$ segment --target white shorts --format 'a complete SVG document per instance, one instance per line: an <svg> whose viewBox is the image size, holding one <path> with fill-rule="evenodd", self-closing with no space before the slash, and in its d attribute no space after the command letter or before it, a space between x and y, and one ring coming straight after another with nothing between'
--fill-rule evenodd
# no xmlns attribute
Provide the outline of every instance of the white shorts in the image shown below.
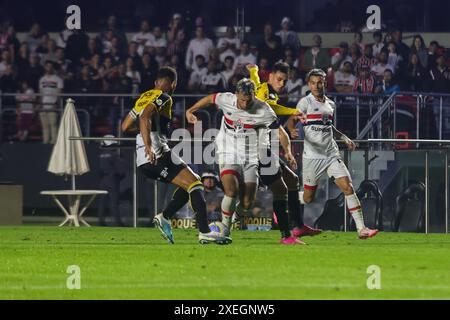
<svg viewBox="0 0 450 320"><path fill-rule="evenodd" d="M229 164L223 163L225 164L219 164L220 172L221 177L226 174L231 174L235 175L238 179L240 183L257 183L259 178L258 168L258 164Z"/></svg>
<svg viewBox="0 0 450 320"><path fill-rule="evenodd" d="M330 159L303 159L302 164L303 184L305 189L315 190L317 187L318 181L324 172L326 171L328 177L336 179L344 177L347 177L351 180L350 174L346 166L343 161L339 158L332 158Z"/></svg>

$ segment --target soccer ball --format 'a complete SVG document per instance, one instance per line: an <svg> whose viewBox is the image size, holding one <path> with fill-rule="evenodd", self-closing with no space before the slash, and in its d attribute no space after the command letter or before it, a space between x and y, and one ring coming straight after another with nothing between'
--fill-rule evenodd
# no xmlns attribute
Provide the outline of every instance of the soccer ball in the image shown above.
<svg viewBox="0 0 450 320"><path fill-rule="evenodd" d="M221 222L220 221L216 221L209 224L209 227L211 231L217 232L223 235L226 235L227 231L228 228Z"/></svg>

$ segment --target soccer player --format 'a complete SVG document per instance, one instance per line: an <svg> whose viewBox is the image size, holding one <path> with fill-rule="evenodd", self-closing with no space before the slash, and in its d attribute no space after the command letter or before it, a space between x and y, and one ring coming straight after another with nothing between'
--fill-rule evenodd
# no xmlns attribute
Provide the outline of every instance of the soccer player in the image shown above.
<svg viewBox="0 0 450 320"><path fill-rule="evenodd" d="M290 117L288 121L288 128L291 132L291 136L297 138L299 134L295 128L296 121L300 120L303 124L305 136L303 157L302 162L303 166L302 170L303 174L304 191L300 193L300 200L305 204L311 203L314 199L318 181L322 174L326 172L344 194L348 209L354 220L357 228L359 239L366 239L375 236L379 230L371 230L365 226L360 202L354 190L349 172L347 169L340 156L338 147L334 137L344 140L349 150L355 150L356 146L354 142L333 126L333 115L335 108L335 103L325 96L326 76L325 72L319 69L313 69L307 75L307 81L311 94L301 99L297 105L297 114Z"/></svg>
<svg viewBox="0 0 450 320"><path fill-rule="evenodd" d="M255 97L255 85L252 80L244 78L238 82L235 93L217 93L203 98L186 111L186 117L189 123L197 123L195 112L212 104L216 105L223 113L221 128L215 140L217 158L220 169L220 176L224 189L225 195L221 203L222 215L222 223L226 226L228 235L231 227L232 216L235 211L238 200L244 210L249 210L255 198L258 184L258 164L260 157L260 151L266 151L269 144L269 128L275 128L279 126L275 113L265 102ZM284 244L300 244L299 240L291 236L288 220L286 202L277 202L274 209L277 214L282 238L280 242Z"/></svg>
<svg viewBox="0 0 450 320"><path fill-rule="evenodd" d="M196 218L199 229L199 242L203 244L208 243L225 243L225 238L222 234L210 230L207 220L206 204L204 198L202 181L176 154L172 153L167 141L167 134L168 126L172 117L172 100L171 95L175 89L177 82L177 74L174 68L162 67L157 74L154 89L143 93L136 102L134 107L123 121L122 126L123 131L129 130L138 118L140 131L136 139L137 165L140 171L148 178L176 185L178 188L175 192L172 200L164 212L156 215L153 221L168 241L173 243L173 237L169 219L189 200L192 208L196 213Z"/></svg>
<svg viewBox="0 0 450 320"><path fill-rule="evenodd" d="M261 174L261 179L264 184L270 188L274 195L274 201L287 197L290 220L294 227L291 234L296 237L309 236L313 236L321 233L321 229L316 229L304 224L303 217L303 209L299 197L300 186L299 177L288 167L284 161L277 157L277 162L279 162L279 170L272 174ZM271 108L273 109L277 116L283 116L295 114L296 109L283 106L278 103L278 94L282 91L286 84L289 70L289 65L282 62L277 62L274 66L267 82L261 83L258 73L258 66L250 64L246 66L250 73L250 79L254 81L256 85L256 96L260 99L268 103ZM294 170L298 167L296 161L291 151L291 147L289 137L284 128L280 125L278 132L280 138L280 142L285 152L286 159Z"/></svg>

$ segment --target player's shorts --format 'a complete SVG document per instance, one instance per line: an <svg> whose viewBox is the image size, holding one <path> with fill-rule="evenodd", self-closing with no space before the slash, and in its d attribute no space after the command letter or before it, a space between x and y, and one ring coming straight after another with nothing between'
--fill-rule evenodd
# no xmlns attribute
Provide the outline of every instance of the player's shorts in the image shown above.
<svg viewBox="0 0 450 320"><path fill-rule="evenodd" d="M350 174L348 170L343 161L339 158L331 158L329 159L303 159L302 164L302 169L303 181L304 189L308 189L315 190L317 187L318 181L322 175L325 171L330 178L339 179L337 178L347 177L351 180Z"/></svg>
<svg viewBox="0 0 450 320"><path fill-rule="evenodd" d="M240 183L257 183L259 178L258 169L258 164L229 164L223 163L225 164L219 164L220 174L221 177L226 174L231 174L235 175L238 179Z"/></svg>
<svg viewBox="0 0 450 320"><path fill-rule="evenodd" d="M168 152L164 152L160 158L158 158L154 164L146 163L138 167L139 169L147 178L169 183L185 168L187 167L186 163L182 159L170 151Z"/></svg>

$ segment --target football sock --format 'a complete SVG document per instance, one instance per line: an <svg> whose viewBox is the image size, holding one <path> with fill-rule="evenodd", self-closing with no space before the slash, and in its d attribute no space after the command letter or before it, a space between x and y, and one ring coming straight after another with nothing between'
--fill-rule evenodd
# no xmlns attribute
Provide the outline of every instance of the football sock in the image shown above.
<svg viewBox="0 0 450 320"><path fill-rule="evenodd" d="M363 215L360 202L356 194L354 193L351 195L345 196L346 201L348 210L352 216L355 222L357 230L359 231L365 227Z"/></svg>
<svg viewBox="0 0 450 320"><path fill-rule="evenodd" d="M286 238L291 236L290 229L289 231L289 226L287 210L287 200L285 199L282 200L278 199L274 199L273 204L273 209L276 215L278 220L278 224L281 234L282 238Z"/></svg>
<svg viewBox="0 0 450 320"><path fill-rule="evenodd" d="M172 198L168 205L167 206L162 212L163 216L167 219L171 219L189 200L189 195L186 191L181 188L177 188L173 194Z"/></svg>
<svg viewBox="0 0 450 320"><path fill-rule="evenodd" d="M299 191L297 190L291 190L293 191L288 191L288 207L289 217L292 225L299 228L303 226L303 205L300 204L299 195Z"/></svg>
<svg viewBox="0 0 450 320"><path fill-rule="evenodd" d="M188 187L189 199L192 208L196 214L196 219L200 233L209 233L210 231L207 220L206 202L205 201L203 187L202 183L200 181L196 181Z"/></svg>
<svg viewBox="0 0 450 320"><path fill-rule="evenodd" d="M221 206L222 216L222 223L229 228L231 227L231 221L233 214L236 209L236 198L228 197L230 196L225 195L222 200Z"/></svg>

